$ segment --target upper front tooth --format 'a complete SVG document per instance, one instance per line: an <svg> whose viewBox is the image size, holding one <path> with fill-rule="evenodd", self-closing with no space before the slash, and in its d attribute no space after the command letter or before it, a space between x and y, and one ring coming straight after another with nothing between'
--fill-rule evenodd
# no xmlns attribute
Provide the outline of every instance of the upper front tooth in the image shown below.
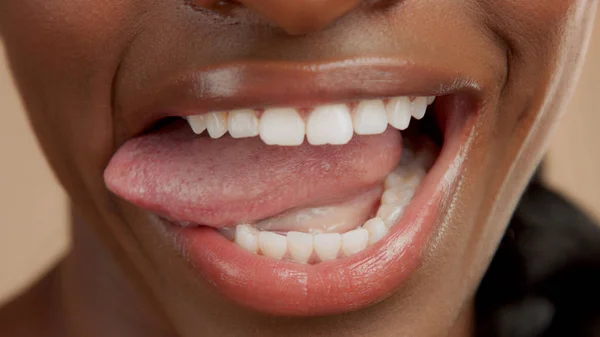
<svg viewBox="0 0 600 337"><path fill-rule="evenodd" d="M227 132L228 128L227 116L227 112L214 112L206 114L205 119L207 129L209 134L211 138L219 138Z"/></svg>
<svg viewBox="0 0 600 337"><path fill-rule="evenodd" d="M410 123L411 114L410 113L410 101L408 97L394 97L396 98L391 98L386 107L387 118L390 125L399 130L403 130L407 129Z"/></svg>
<svg viewBox="0 0 600 337"><path fill-rule="evenodd" d="M411 102L410 107L410 114L415 118L420 120L424 117L427 107L427 97L417 97Z"/></svg>
<svg viewBox="0 0 600 337"><path fill-rule="evenodd" d="M264 111L259 123L259 133L262 140L269 145L278 145L291 146L300 145L303 143L305 132L305 124L303 120L296 109L290 108L271 108Z"/></svg>
<svg viewBox="0 0 600 337"><path fill-rule="evenodd" d="M228 121L228 126L230 135L234 138L254 137L259 134L259 123L258 118L254 110L248 109L241 109L239 110L234 110L229 112Z"/></svg>
<svg viewBox="0 0 600 337"><path fill-rule="evenodd" d="M309 116L308 120L306 133L308 142L313 145L319 145L330 144L339 145L348 143L351 139L354 131L349 109L346 104L333 104L316 107Z"/></svg>
<svg viewBox="0 0 600 337"><path fill-rule="evenodd" d="M367 100L359 102L353 117L354 131L359 135L366 135L381 134L386 130L388 123L384 104L382 100Z"/></svg>
<svg viewBox="0 0 600 337"><path fill-rule="evenodd" d="M205 129L206 131L206 123L203 115L196 115L192 116L187 116L186 118L194 133L197 134L201 134Z"/></svg>
<svg viewBox="0 0 600 337"><path fill-rule="evenodd" d="M309 114L306 124L296 108L270 108L265 110L259 120L255 110L249 109L239 109L228 112L216 112L186 117L192 129L197 134L201 134L206 128L211 138L221 138L228 130L233 138L253 137L259 135L265 144L295 146L303 144L305 133L309 143L313 145L322 145L326 144L339 145L348 143L355 132L360 135L371 135L384 133L388 123L393 127L400 130L404 130L409 127L411 116L419 120L425 115L427 106L435 100L435 96L423 96L412 98L404 96L391 98L387 104L379 99L360 101L352 116L348 104L331 104L318 106Z"/></svg>

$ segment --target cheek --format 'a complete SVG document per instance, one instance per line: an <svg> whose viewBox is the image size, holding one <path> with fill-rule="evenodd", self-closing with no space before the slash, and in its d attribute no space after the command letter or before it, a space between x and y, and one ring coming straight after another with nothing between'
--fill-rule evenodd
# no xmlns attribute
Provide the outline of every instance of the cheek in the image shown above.
<svg viewBox="0 0 600 337"><path fill-rule="evenodd" d="M558 80L563 76L563 69L569 61L566 57L571 46L580 51L581 43L576 36L585 30L579 13L591 5L592 1L586 0L549 0L545 1L507 0L485 0L483 4L485 10L491 15L490 26L505 42L507 50L509 80L504 93L506 103L513 112L503 117L499 122L507 133L517 125L521 129L518 133L525 134L534 126L539 113L558 113L557 109L550 110L542 108L548 105Z"/></svg>
<svg viewBox="0 0 600 337"><path fill-rule="evenodd" d="M49 58L70 58L94 55L94 52L102 48L113 48L111 43L102 45L102 43L111 42L116 32L122 31L124 22L133 7L134 1L124 0L108 0L100 2L89 0L50 0L46 1L30 0L15 1L5 0L0 0L0 23L3 32L4 38L13 44L18 44L21 48L25 48L24 52L44 52L42 56Z"/></svg>
<svg viewBox="0 0 600 337"><path fill-rule="evenodd" d="M492 28L505 42L507 50L508 68L508 80L500 98L499 111L493 115L493 121L486 123L493 129L490 136L482 147L494 146L491 170L496 174L489 183L489 199L495 203L495 214L488 215L489 219L507 219L514 204L542 156L548 139L562 112L577 73L576 69L580 61L588 29L586 23L590 19L580 14L591 12L587 9L594 2L590 1L570 1L560 0L534 1L484 0L483 3L491 17L488 23Z"/></svg>
<svg viewBox="0 0 600 337"><path fill-rule="evenodd" d="M587 1L575 0L555 0L535 1L520 0L516 1L498 1L499 5L505 8L512 7L507 10L511 10L512 14L516 15L522 19L528 19L540 23L546 22L549 23L556 22L556 20L566 16L571 9L579 4L586 2Z"/></svg>
<svg viewBox="0 0 600 337"><path fill-rule="evenodd" d="M568 23L579 9L589 7L593 0L551 0L539 1L517 0L482 0L481 5L490 16L491 25L506 39L508 43L514 44L516 48L537 48L549 43L554 43L561 38Z"/></svg>
<svg viewBox="0 0 600 337"><path fill-rule="evenodd" d="M111 85L121 54L127 43L128 28L125 23L131 21L133 1L123 0L92 1L88 0L22 0L18 1L0 0L0 28L10 63L35 131L48 158L62 183L75 196L82 198L92 197L90 191L103 188L101 178L103 167L110 154L112 143Z"/></svg>

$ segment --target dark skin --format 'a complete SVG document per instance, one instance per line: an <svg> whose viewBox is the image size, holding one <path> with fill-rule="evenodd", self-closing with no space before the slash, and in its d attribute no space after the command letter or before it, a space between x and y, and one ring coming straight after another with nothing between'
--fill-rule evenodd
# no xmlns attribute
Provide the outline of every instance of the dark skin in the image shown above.
<svg viewBox="0 0 600 337"><path fill-rule="evenodd" d="M252 0L216 7L206 1L107 0L102 2L59 0L0 0L0 31L19 88L32 123L48 160L73 201L73 246L68 255L34 287L0 311L0 335L20 337L39 336L321 336L343 335L348 336L471 336L473 324L473 296L503 234L519 196L543 154L547 140L562 113L581 64L597 2L592 0L506 1L393 1L297 0L292 2ZM126 119L112 106L114 89L151 83L156 76L152 64L168 63L175 70L243 59L315 60L366 55L388 54L443 62L477 75L486 94L480 122L468 143L463 180L454 197L455 205L438 219L453 230L426 253L427 260L405 285L383 303L355 312L335 316L291 319L270 317L238 307L215 293L193 276L183 258L162 243L158 234L145 230L144 214L114 197L104 186L103 171L115 150L134 134L121 122Z"/></svg>

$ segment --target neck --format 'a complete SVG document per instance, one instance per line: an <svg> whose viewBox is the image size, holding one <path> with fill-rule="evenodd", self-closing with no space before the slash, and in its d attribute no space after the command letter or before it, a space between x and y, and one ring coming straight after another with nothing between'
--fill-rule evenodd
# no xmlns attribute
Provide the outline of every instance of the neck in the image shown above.
<svg viewBox="0 0 600 337"><path fill-rule="evenodd" d="M448 337L471 337L475 336L475 306L472 300L469 305L462 312L451 331Z"/></svg>
<svg viewBox="0 0 600 337"><path fill-rule="evenodd" d="M152 337L176 336L163 315L155 308L159 308L148 293L143 291L143 286L138 287L127 277L118 263L118 257L114 256L108 252L98 236L89 225L74 213L72 219L72 249L59 267L57 275L60 279L60 287L62 308L66 323L66 336L124 336L133 337L137 336Z"/></svg>

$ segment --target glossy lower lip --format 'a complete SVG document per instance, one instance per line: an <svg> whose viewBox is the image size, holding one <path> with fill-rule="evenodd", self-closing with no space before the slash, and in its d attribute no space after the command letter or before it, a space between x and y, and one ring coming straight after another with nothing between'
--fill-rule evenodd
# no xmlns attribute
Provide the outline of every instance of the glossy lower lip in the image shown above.
<svg viewBox="0 0 600 337"><path fill-rule="evenodd" d="M362 252L350 257L313 265L306 265L272 259L250 253L226 239L214 229L209 227L187 228L182 229L172 224L164 223L173 233L172 237L181 245L194 268L205 281L231 300L252 310L279 316L312 316L345 313L367 307L385 299L400 287L420 267L425 249L439 227L438 220L456 186L455 182L460 173L464 156L462 149L474 124L475 116L470 116L460 128L454 127L450 130L452 141L446 144L435 164L423 181L405 215L386 238Z"/></svg>

